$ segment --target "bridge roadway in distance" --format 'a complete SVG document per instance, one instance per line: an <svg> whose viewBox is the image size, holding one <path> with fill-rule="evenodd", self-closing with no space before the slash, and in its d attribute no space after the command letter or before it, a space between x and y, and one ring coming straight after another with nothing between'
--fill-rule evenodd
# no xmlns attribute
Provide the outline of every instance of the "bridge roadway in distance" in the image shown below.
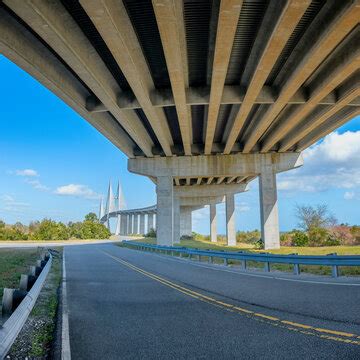
<svg viewBox="0 0 360 360"><path fill-rule="evenodd" d="M260 273L241 273L231 268L218 265L211 265L120 247L113 244L71 246L65 249L71 356L75 359L266 359L360 359L360 281L345 279L338 281L327 278L301 276L298 281L294 277L275 274L264 276Z"/></svg>

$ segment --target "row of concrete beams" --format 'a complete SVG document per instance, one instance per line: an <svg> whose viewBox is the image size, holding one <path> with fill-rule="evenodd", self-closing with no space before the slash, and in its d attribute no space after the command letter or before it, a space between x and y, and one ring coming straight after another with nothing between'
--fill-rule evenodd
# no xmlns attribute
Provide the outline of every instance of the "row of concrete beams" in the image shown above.
<svg viewBox="0 0 360 360"><path fill-rule="evenodd" d="M19 65L53 91L83 116L129 156L133 156L133 143L128 133L146 156L153 156L153 142L143 125L132 110L123 108L120 102L128 97L118 86L94 49L61 3L51 4L46 1L35 1L5 0L4 3L26 22L73 70L102 103L102 109L109 110L111 114L94 114L89 112L90 95L54 55L24 28L2 10L1 26L5 26L5 39L0 39L1 52ZM333 2L326 3L306 32L275 81L275 86L279 91L270 101L271 107L245 131L242 141L245 146L240 151L248 152L252 150L266 130L277 118L285 106L300 97L305 106L290 116L298 119L310 112L315 104L335 104L328 114L323 114L315 120L318 127L308 133L303 125L303 137L298 143L298 149L304 145L306 139L316 139L316 133L324 133L324 121L335 123L334 114L336 110L337 123L342 123L342 106L359 103L355 93L339 98L331 85L327 85L324 91L319 84L307 94L308 88L302 87L305 81L348 35L358 22L359 10L358 1L347 1L334 6ZM249 84L240 97L241 106L233 124L229 122L223 138L225 145L224 152L237 151L234 146L237 137L252 106L268 92L264 82L275 61L276 55L280 53L309 2L290 0L286 2L271 2L261 26L266 30L259 32L237 90L224 86L224 75L227 69L229 53L234 34L234 27L243 1L221 1L212 74L213 82L207 96L210 109L206 129L205 154L211 147L219 104L229 93L238 98L244 84ZM148 68L131 24L122 3L109 0L100 3L93 1L82 1L83 6L100 32L124 73L136 97L136 101L146 114L152 127L155 131L165 155L171 154L172 139L161 109L156 109L153 92L154 88ZM183 26L182 2L154 1L154 6L169 72L174 97L170 103L175 105L178 113L182 138L186 154L193 153L188 93L197 93L192 89L188 89L185 37ZM352 64L345 60L337 68L336 82L340 83L356 66L357 56L355 53ZM265 141L265 149L272 146L283 131L273 131ZM286 119L278 125L280 130L298 126L296 122ZM279 150L284 151L294 145L290 135ZM58 71L64 72L65 85L58 81ZM114 124L113 116L126 131ZM41 59L33 65L33 59ZM232 100L228 103L235 103L240 100Z"/></svg>
<svg viewBox="0 0 360 360"><path fill-rule="evenodd" d="M339 2L336 8L333 8L333 2L329 1L323 7L318 15L309 27L288 59L277 78L283 80L279 84L280 92L275 103L271 105L264 115L259 119L249 133L244 135L244 152L250 152L264 133L275 120L289 101L304 83L324 61L327 57L346 37L358 24L360 16L360 9L358 1ZM233 136L228 142L226 147L227 153L230 152L237 138ZM343 76L341 76L341 70L339 77L345 80L348 72L344 71ZM323 97L327 95L329 93L324 93ZM330 91L334 90L330 87Z"/></svg>
<svg viewBox="0 0 360 360"><path fill-rule="evenodd" d="M178 186L173 186L173 179L181 175L187 177L204 177L259 176L260 201L262 238L267 249L280 247L279 238L279 232L276 181L276 174L285 171L301 166L303 162L300 153L271 153L267 154L244 154L162 158L143 158L129 159L128 168L131 172L155 178L157 195L157 240L160 245L171 245L179 240L179 235L177 222L180 221L180 205L185 206L185 204L189 206L212 204L226 200L228 244L234 245L235 238L234 205L234 193L235 186L243 186L242 191L246 189L243 184L228 185Z"/></svg>
<svg viewBox="0 0 360 360"><path fill-rule="evenodd" d="M244 152L250 151L262 134L257 130L263 124L270 124L287 104L305 104L296 110L296 119L292 116L280 122L279 129L275 129L265 142L262 151L267 151L286 134L287 130L302 119L309 111L319 104L336 104L330 110L333 114L347 104L358 105L357 92L353 91L351 95L344 98L338 96L334 89L338 85L358 67L357 59L358 55L349 49L350 56L339 55L344 61L333 60L337 68L330 67L332 74L327 69L319 80L316 87L307 95L309 89L301 88L302 83L346 36L356 24L359 14L359 10L355 3L350 3L338 8L337 14L329 19L326 25L316 20L298 47L306 49L305 57L284 85L286 91L280 87L280 92L276 96L274 89L268 89L264 84L277 59L304 13L310 4L310 0L306 1L288 1L285 6L280 2L271 2L264 17L262 24L263 31L257 37L238 87L224 86L225 78L243 0L221 1L219 15L213 65L211 87L207 89L188 89L186 51L182 10L182 2L158 1L153 2L171 80L172 90L164 93L152 92L151 97L152 105L159 106L175 105L177 109L182 137L184 142L185 154L191 153L189 142L191 133L189 105L202 104L210 104L207 118L204 154L212 153L213 140L220 104L242 104L233 124L229 125L223 140L226 144L223 153L230 153L233 149L236 140L254 104L259 103L274 104L265 115L269 120L262 120L260 125L255 126L253 135L246 141ZM143 107L138 99L127 100L125 96L121 105L131 108ZM295 144L290 135L280 150L286 150ZM324 113L315 123L320 124L328 118ZM331 6L330 2L321 10L325 15ZM311 40L310 49L301 46ZM241 85L243 84L249 84L245 92ZM94 11L88 8L88 13L94 15ZM107 10L118 8L108 6ZM333 72L337 75L335 82ZM324 86L326 80L330 85ZM86 9L87 1L83 1ZM291 57L288 62L294 62ZM299 134L297 140L301 139Z"/></svg>

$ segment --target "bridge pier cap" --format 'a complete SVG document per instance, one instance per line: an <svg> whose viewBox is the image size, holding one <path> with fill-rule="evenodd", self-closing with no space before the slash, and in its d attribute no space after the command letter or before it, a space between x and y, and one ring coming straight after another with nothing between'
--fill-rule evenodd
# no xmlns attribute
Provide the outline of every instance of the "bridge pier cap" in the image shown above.
<svg viewBox="0 0 360 360"><path fill-rule="evenodd" d="M164 176L186 178L233 176L243 176L260 175L266 167L271 166L274 173L279 173L299 167L303 165L303 161L302 154L298 152L293 152L289 153L264 153L248 154L212 155L168 157L147 158L143 157L128 159L128 170L134 173L154 178L162 177Z"/></svg>

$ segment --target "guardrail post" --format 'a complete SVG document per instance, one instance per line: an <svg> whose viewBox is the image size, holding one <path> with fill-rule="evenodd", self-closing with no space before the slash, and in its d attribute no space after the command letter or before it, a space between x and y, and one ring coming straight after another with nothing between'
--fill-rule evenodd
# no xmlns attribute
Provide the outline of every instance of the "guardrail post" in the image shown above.
<svg viewBox="0 0 360 360"><path fill-rule="evenodd" d="M336 278L337 277L339 276L339 269L337 265L333 265L332 268L332 277Z"/></svg>
<svg viewBox="0 0 360 360"><path fill-rule="evenodd" d="M294 264L293 271L294 275L300 275L300 264Z"/></svg>
<svg viewBox="0 0 360 360"><path fill-rule="evenodd" d="M246 270L247 268L247 264L246 260L242 260L241 264L241 268L242 270Z"/></svg>
<svg viewBox="0 0 360 360"><path fill-rule="evenodd" d="M224 258L224 265L227 266L228 264L228 259L226 258Z"/></svg>
<svg viewBox="0 0 360 360"><path fill-rule="evenodd" d="M332 268L332 277L336 278L337 277L339 276L339 269L337 265L333 265ZM330 253L332 254L328 254L328 256L335 256L338 254L336 253Z"/></svg>
<svg viewBox="0 0 360 360"><path fill-rule="evenodd" d="M199 254L198 256L198 260L200 263L201 259L201 256Z"/></svg>
<svg viewBox="0 0 360 360"><path fill-rule="evenodd" d="M264 265L264 271L266 272L270 272L270 262L265 262Z"/></svg>
<svg viewBox="0 0 360 360"><path fill-rule="evenodd" d="M208 262L211 263L213 263L213 257L211 256L208 257Z"/></svg>
<svg viewBox="0 0 360 360"><path fill-rule="evenodd" d="M189 254L189 260L193 259L192 258L192 254L190 252Z"/></svg>

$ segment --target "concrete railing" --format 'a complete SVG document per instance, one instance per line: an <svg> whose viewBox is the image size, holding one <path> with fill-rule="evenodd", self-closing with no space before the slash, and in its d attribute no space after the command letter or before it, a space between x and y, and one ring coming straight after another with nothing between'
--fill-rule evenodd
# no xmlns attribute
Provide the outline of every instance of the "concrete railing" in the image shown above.
<svg viewBox="0 0 360 360"><path fill-rule="evenodd" d="M253 253L241 251L237 252L231 252L211 250L205 250L182 247L172 247L155 245L130 241L123 241L122 243L127 246L141 250L147 250L167 253L173 255L179 254L181 258L184 254L190 258L196 255L199 261L203 255L203 257L208 257L210 263L215 258L219 258L224 260L224 264L227 265L229 260L234 260L241 261L241 268L245 270L247 267L247 262L252 261L264 263L264 271L270 272L270 263L285 264L293 265L294 274L299 275L300 273L300 265L315 265L330 266L332 269L332 277L339 277L339 266L360 266L360 256L348 256L346 255L340 256L336 254L322 255L298 255L296 254L286 255L263 253Z"/></svg>
<svg viewBox="0 0 360 360"><path fill-rule="evenodd" d="M10 316L2 326L0 326L0 359L4 358L10 349L15 340L25 323L29 315L33 308L42 288L51 267L52 263L52 255L49 253L49 257L44 267L43 267L36 280L29 291L21 302Z"/></svg>

